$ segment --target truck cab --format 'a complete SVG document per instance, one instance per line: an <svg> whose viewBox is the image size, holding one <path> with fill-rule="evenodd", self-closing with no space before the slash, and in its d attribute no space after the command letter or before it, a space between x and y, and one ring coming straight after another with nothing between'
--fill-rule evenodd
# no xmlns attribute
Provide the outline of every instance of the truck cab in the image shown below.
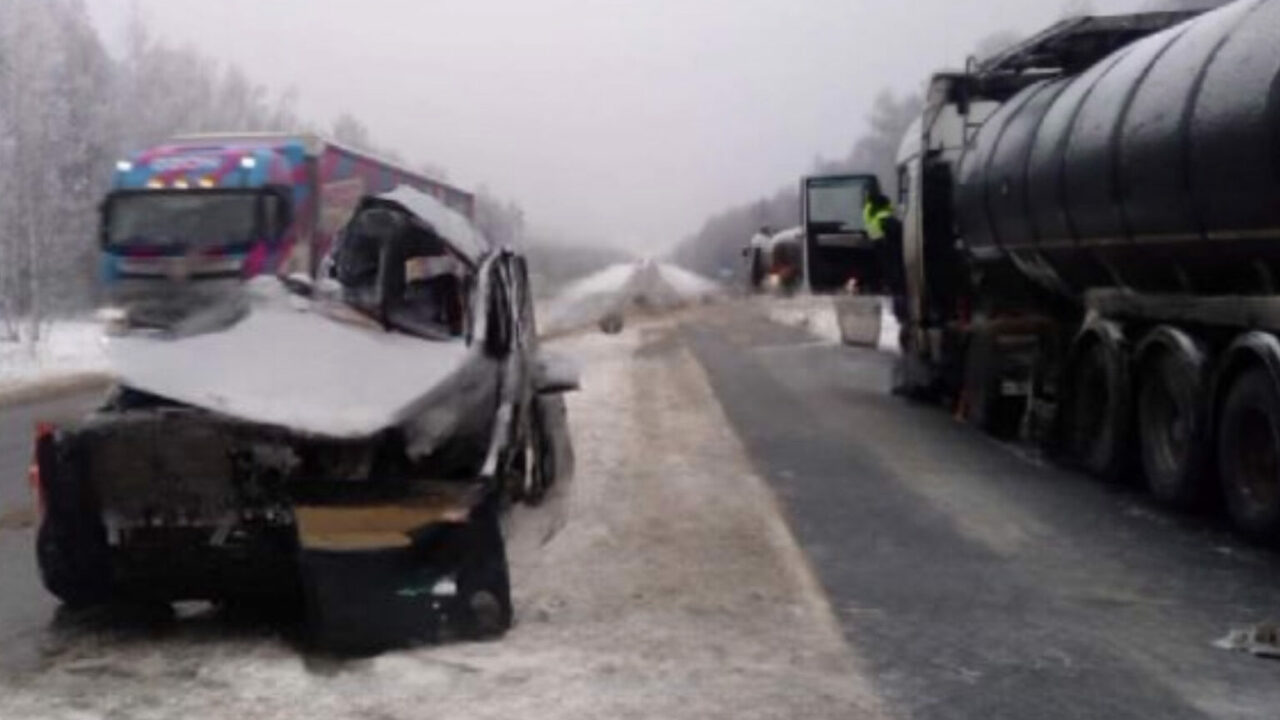
<svg viewBox="0 0 1280 720"><path fill-rule="evenodd" d="M111 191L102 202L100 234L103 278L109 289L144 284L147 280L235 279L273 272L286 263L301 229L294 221L298 209L306 200L306 164L302 145L251 143L174 142L136 154L117 163Z"/></svg>

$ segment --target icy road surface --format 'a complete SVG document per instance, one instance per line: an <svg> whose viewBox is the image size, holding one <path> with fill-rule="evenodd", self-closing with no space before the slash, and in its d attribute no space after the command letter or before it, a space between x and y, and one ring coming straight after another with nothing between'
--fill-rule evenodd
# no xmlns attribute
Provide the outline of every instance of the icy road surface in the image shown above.
<svg viewBox="0 0 1280 720"><path fill-rule="evenodd" d="M584 391L570 397L570 416L578 458L578 473L565 503L562 529L540 548L549 521L531 513L517 518L511 536L518 625L500 642L429 647L351 662L308 656L269 623L238 622L205 610L173 622L130 624L62 621L35 631L35 661L5 670L0 680L0 718L533 718L875 718L883 714L762 479L756 475L712 394L703 371L683 346L653 324L615 336L585 334L557 344L584 361ZM15 602L12 588L4 587L0 601Z"/></svg>

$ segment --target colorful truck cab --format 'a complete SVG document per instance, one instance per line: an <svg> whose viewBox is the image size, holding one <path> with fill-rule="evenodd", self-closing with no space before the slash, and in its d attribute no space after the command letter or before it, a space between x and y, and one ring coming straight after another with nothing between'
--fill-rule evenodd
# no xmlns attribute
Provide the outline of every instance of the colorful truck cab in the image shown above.
<svg viewBox="0 0 1280 720"><path fill-rule="evenodd" d="M474 218L474 198L470 193L313 135L243 134L186 136L149 148L117 163L110 192L103 203L101 233L103 278L109 287L123 280L245 278L262 274L315 273L318 264L361 197L406 185L431 195L470 219Z"/></svg>

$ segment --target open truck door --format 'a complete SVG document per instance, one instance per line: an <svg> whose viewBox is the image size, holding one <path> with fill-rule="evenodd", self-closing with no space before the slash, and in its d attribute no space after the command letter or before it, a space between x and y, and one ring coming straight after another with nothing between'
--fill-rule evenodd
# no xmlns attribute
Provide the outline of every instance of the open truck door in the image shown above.
<svg viewBox="0 0 1280 720"><path fill-rule="evenodd" d="M882 283L877 244L868 234L864 219L864 210L868 197L880 191L877 178L870 174L808 176L802 180L801 192L804 239L804 274L808 289L815 294L836 293L855 286L860 292L876 292Z"/></svg>
<svg viewBox="0 0 1280 720"><path fill-rule="evenodd" d="M804 177L801 188L804 276L807 288L814 294L836 294L835 307L842 341L848 344L877 347L880 338L887 279L882 241L872 240L865 222L864 212L868 198L880 193L878 178L871 173Z"/></svg>

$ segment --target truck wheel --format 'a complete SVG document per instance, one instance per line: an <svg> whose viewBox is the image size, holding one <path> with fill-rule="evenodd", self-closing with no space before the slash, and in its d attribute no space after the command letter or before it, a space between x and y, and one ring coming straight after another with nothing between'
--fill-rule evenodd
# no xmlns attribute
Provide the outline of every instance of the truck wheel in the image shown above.
<svg viewBox="0 0 1280 720"><path fill-rule="evenodd" d="M1179 352L1163 351L1146 367L1138 397L1138 430L1141 461L1150 492L1159 501L1170 506L1186 509L1194 507L1203 498L1201 416L1201 368L1195 360Z"/></svg>
<svg viewBox="0 0 1280 720"><path fill-rule="evenodd" d="M1223 405L1218 434L1219 469L1228 511L1237 528L1253 539L1274 543L1280 539L1280 395L1270 375L1262 368L1254 368L1239 376L1232 386Z"/></svg>
<svg viewBox="0 0 1280 720"><path fill-rule="evenodd" d="M1124 358L1119 350L1102 341L1088 343L1073 365L1066 406L1066 433L1067 447L1074 460L1090 473L1108 480L1118 480L1123 473L1125 464L1125 439L1128 428L1128 384Z"/></svg>

